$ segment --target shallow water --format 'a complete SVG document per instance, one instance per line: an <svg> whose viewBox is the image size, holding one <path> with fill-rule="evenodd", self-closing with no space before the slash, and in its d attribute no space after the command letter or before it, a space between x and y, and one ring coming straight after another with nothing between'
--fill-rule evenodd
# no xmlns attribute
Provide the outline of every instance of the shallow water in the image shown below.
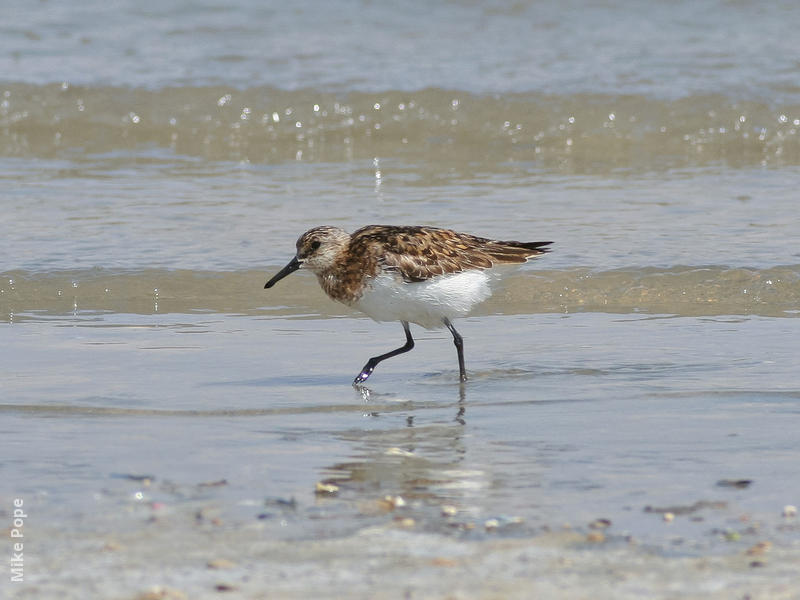
<svg viewBox="0 0 800 600"><path fill-rule="evenodd" d="M610 519L609 543L635 544L661 559L737 554L766 539L780 549L796 546L797 527L780 512L798 496L796 432L800 419L796 357L797 319L761 317L673 317L593 313L490 316L462 321L471 381L460 387L452 341L442 332L422 333L414 352L382 364L365 388L355 391L348 383L365 359L399 343L400 327L347 318L297 318L206 314L128 315L112 313L29 319L7 326L3 413L4 497L24 497L32 525L78 524L84 536L100 536L89 555L110 539L128 535L152 519L177 536L192 535L181 523L183 511L213 511L229 536L258 524L268 540L350 539L368 528L413 518L413 530L436 536L423 542L437 557L448 542L477 543L495 539L534 539L568 525L583 536L597 519ZM327 499L314 493L317 482L336 483L339 493ZM390 511L383 505L385 497L402 497L405 506ZM128 555L145 551L129 541ZM191 583L173 574L169 576L184 588ZM725 481L748 481L741 487L721 485ZM661 517L668 511L676 515L671 523Z"/></svg>
<svg viewBox="0 0 800 600"><path fill-rule="evenodd" d="M635 505L634 522L654 489L663 505L700 490L713 495L715 481L729 477L759 479L758 493L794 497L790 488L797 379L793 372L795 320L759 318L660 318L595 314L492 317L466 320L461 328L467 342L471 380L463 388L455 382L457 373L451 341L441 332L422 334L413 353L380 365L368 387L358 392L347 385L362 361L401 338L399 327L371 325L368 321L240 317L224 315L121 316L113 315L28 322L15 326L6 382L6 440L30 461L11 480L24 475L29 484L20 491L72 498L60 488L77 489L79 506L96 480L125 489L127 483L106 481L111 473L151 473L154 479L190 482L203 472L203 480L228 479L254 502L267 495L308 497L309 485L335 465L350 460L402 462L405 457L380 458L388 447L399 447L428 461L459 464L473 475L459 477L454 496L445 494L437 501L479 503L481 511L513 512L527 506L526 518L547 523L559 516L541 514L549 498L556 513L574 514L587 505L603 514ZM290 480L259 479L276 468L274 454L307 454L308 465L292 463ZM385 465L374 474L374 484L388 493L407 493L394 487L398 475ZM777 478L765 475L761 458L745 458L760 446ZM202 438L209 453L187 451L186 442ZM750 490L741 495L751 501L759 495ZM602 502L610 492L617 507ZM529 490L519 497L505 488ZM700 462L717 471L696 470ZM691 461L682 475L681 461Z"/></svg>
<svg viewBox="0 0 800 600"><path fill-rule="evenodd" d="M0 34L0 432L0 516L11 519L13 499L22 498L28 511L26 585L0 586L9 597L133 597L157 583L198 597L218 594L208 560L227 555L238 565L226 573L239 597L305 597L321 588L341 597L437 596L578 597L593 589L597 597L793 597L800 540L796 518L782 516L785 505L797 505L800 267L797 185L800 163L800 98L793 41L797 8L747 2L640 5L622 0L593 6L556 3L339 4L301 3L288 8L243 0L227 5L137 2L71 5L10 3ZM400 345L403 331L397 324L376 324L325 298L313 278L301 272L264 291L264 282L289 260L300 232L325 222L351 230L368 223L439 225L501 239L554 240L553 252L507 275L502 289L457 327L465 339L470 382L460 387L450 334L415 329L415 351L381 364L364 390L349 386L365 359ZM319 482L338 485L336 494L316 493ZM152 557L166 546L175 550L154 566Z"/></svg>

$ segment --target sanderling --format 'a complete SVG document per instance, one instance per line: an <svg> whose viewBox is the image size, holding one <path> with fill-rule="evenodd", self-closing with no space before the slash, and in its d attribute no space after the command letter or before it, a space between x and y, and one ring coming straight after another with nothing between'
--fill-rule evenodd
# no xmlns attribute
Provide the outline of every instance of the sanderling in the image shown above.
<svg viewBox="0 0 800 600"><path fill-rule="evenodd" d="M376 321L401 321L407 341L402 347L372 358L363 367L353 383L359 385L366 381L381 361L411 350L415 346L408 323L414 323L428 329L447 327L452 334L457 351L461 382L466 381L462 337L453 326L451 320L468 314L474 306L488 298L493 293L490 285L497 275L489 270L498 265L519 264L548 251L549 242L500 241L433 227L419 226L391 226L369 225L349 234L340 228L329 226L314 227L301 235L296 244L296 256L264 285L269 289L281 279L299 269L308 269L315 273L321 286L329 297L363 312Z"/></svg>

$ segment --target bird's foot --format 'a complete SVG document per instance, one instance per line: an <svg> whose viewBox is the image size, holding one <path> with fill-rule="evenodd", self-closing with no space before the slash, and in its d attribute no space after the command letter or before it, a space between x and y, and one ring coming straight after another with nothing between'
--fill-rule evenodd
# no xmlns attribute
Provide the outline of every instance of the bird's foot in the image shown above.
<svg viewBox="0 0 800 600"><path fill-rule="evenodd" d="M374 367L370 368L365 366L365 367L356 377L353 382L353 386L359 386L365 382L369 378L373 371Z"/></svg>

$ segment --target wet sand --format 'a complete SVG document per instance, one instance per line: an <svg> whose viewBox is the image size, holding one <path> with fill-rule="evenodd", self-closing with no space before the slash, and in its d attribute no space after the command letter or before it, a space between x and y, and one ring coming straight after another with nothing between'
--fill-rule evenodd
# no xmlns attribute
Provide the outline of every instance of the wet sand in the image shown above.
<svg viewBox="0 0 800 600"><path fill-rule="evenodd" d="M590 597L606 599L669 598L702 599L757 598L796 599L800 583L797 571L800 549L776 547L697 557L664 555L609 531L604 541L588 541L585 531L557 531L522 537L487 534L470 541L428 533L388 515L382 524L366 527L349 536L331 539L284 541L271 540L269 529L257 522L245 528L199 521L190 511L156 518L132 533L83 536L68 543L69 551L81 557L74 562L58 555L59 536L48 542L46 555L31 562L30 569L46 570L51 576L31 578L31 582L14 589L13 598L168 598L387 598L536 598L570 599Z"/></svg>
<svg viewBox="0 0 800 600"><path fill-rule="evenodd" d="M800 521L782 512L797 501L797 382L794 365L797 320L760 317L670 317L598 314L485 316L462 321L471 381L460 387L452 344L443 332L422 333L414 352L381 365L365 390L354 390L348 383L364 359L396 341L401 328L353 318L267 318L215 314L121 315L111 313L13 323L6 403L2 403L5 448L2 495L6 519L12 497L23 497L27 511L25 583L3 586L5 597L213 597L338 597L575 598L588 593L601 598L797 597Z"/></svg>

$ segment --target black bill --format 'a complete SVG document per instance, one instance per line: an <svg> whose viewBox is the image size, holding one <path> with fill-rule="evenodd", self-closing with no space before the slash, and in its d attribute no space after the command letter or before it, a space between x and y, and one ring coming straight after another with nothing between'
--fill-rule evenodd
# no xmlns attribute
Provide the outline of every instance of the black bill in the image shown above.
<svg viewBox="0 0 800 600"><path fill-rule="evenodd" d="M276 283L283 278L297 270L301 267L301 262L295 256L290 262L266 283L264 287L265 289L270 288Z"/></svg>

